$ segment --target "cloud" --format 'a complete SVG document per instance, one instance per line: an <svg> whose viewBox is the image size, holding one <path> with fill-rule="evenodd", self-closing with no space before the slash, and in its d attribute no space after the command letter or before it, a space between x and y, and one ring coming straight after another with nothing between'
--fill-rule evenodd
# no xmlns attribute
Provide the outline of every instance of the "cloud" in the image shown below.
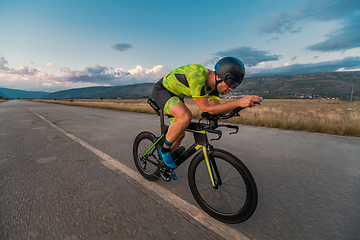
<svg viewBox="0 0 360 240"><path fill-rule="evenodd" d="M108 68L104 66L96 65L93 67L87 67L82 71L75 71L68 68L62 68L61 71L63 72L63 76L59 77L56 78L57 81L62 82L73 82L92 83L104 85L111 85L112 81L113 81L114 77L107 73Z"/></svg>
<svg viewBox="0 0 360 240"><path fill-rule="evenodd" d="M39 90L38 86L39 87L48 82L52 82L53 75L45 72L42 68L30 68L26 66L22 66L16 69L7 67L6 65L8 62L4 57L0 57L0 86L5 87L18 89L33 90Z"/></svg>
<svg viewBox="0 0 360 240"><path fill-rule="evenodd" d="M326 0L316 1L308 0L297 7L292 16L293 21L304 20L310 19L309 20L329 21L348 18L350 13L352 15L357 13L360 5L358 0Z"/></svg>
<svg viewBox="0 0 360 240"><path fill-rule="evenodd" d="M170 70L170 69L165 67L162 65L157 65L150 69L137 65L137 67L128 71L124 71L123 69L115 69L114 73L115 73L116 78L114 82L117 84L129 84L134 83L151 82L155 82L157 81L167 74Z"/></svg>
<svg viewBox="0 0 360 240"><path fill-rule="evenodd" d="M302 74L306 73L325 72L332 72L336 71L340 69L343 70L347 70L356 69L360 68L360 57L356 56L357 57L347 57L343 59L336 60L317 63L299 64L287 65L282 67L274 68L255 68L247 69L246 77L258 76L279 75Z"/></svg>
<svg viewBox="0 0 360 240"><path fill-rule="evenodd" d="M360 14L355 18L350 20L348 19L343 22L341 28L327 35L327 39L323 42L310 46L306 48L307 50L323 52L343 51L354 48L360 47Z"/></svg>
<svg viewBox="0 0 360 240"><path fill-rule="evenodd" d="M276 41L276 42L281 38L277 37L272 38L271 40L265 41L269 43L272 41Z"/></svg>
<svg viewBox="0 0 360 240"><path fill-rule="evenodd" d="M171 70L161 65L155 66L150 69L145 68L139 65L135 68L125 72L122 68L118 68L114 70L110 71L108 67L104 66L96 65L93 67L87 67L82 71L74 71L68 68L62 68L63 76L55 78L58 82L91 83L101 85L113 86L115 85L128 84L148 82L153 82L157 81L167 73Z"/></svg>
<svg viewBox="0 0 360 240"><path fill-rule="evenodd" d="M236 57L240 59L247 67L252 67L262 62L273 61L278 60L283 56L279 55L270 55L268 52L260 50L255 49L251 47L242 46L242 47L235 48L227 51L220 51L214 54L216 56L220 58L230 56Z"/></svg>
<svg viewBox="0 0 360 240"><path fill-rule="evenodd" d="M99 74L105 73L108 69L107 67L103 66L96 65L93 67L86 67L84 71L88 73L92 73Z"/></svg>
<svg viewBox="0 0 360 240"><path fill-rule="evenodd" d="M19 67L21 68L16 69L5 66L8 62L7 61L4 57L0 57L0 73L7 74L14 74L23 76L26 75L35 75L38 71L38 69L26 67L24 66Z"/></svg>
<svg viewBox="0 0 360 240"><path fill-rule="evenodd" d="M67 72L65 76L53 78L58 82L64 82L83 83L91 83L95 85L99 85L108 86L112 85L113 77L109 75L96 76L84 74L80 72Z"/></svg>
<svg viewBox="0 0 360 240"><path fill-rule="evenodd" d="M360 35L359 27L360 17L359 13L360 5L360 1L356 0L328 0L316 1L308 0L296 8L296 10L292 13L281 11L271 15L271 21L259 28L259 32L271 34L296 33L301 31L302 27L295 28L295 26L306 21L331 21L335 20L341 23L341 28L327 35L327 40L321 43L316 44L307 48L308 50L325 52L336 51L344 51L350 49L355 48L360 46Z"/></svg>
<svg viewBox="0 0 360 240"><path fill-rule="evenodd" d="M261 32L272 33L299 32L300 28L294 29L295 24L305 20L314 21L329 21L336 20L351 19L356 16L360 5L359 1L355 0L328 0L316 1L308 0L296 8L296 10L292 13L290 13L283 11L271 14L272 20L259 29Z"/></svg>
<svg viewBox="0 0 360 240"><path fill-rule="evenodd" d="M20 68L14 69L7 67L8 62L4 57L0 57L0 86L28 90L32 90L55 91L73 88L77 88L93 86L112 86L148 82L156 82L171 70L162 65L158 65L151 68L147 68L139 65L134 68L127 71L121 68L113 69L105 66L97 65L85 68L81 71L72 70L68 68L61 68L62 75L55 76L46 72L40 68L36 69L22 66ZM317 63L299 64L292 64L290 62L281 67L276 68L272 68L266 65L264 61L260 62L258 67L247 67L246 77L258 76L298 74L306 73L321 72L344 71L354 69L360 69L360 56L355 56L337 60ZM267 56L267 52L251 49L247 49L251 51L240 51L247 59L246 53L260 52L258 59L263 59L263 55ZM208 62L215 61L214 59L206 61ZM231 53L236 53L236 50Z"/></svg>
<svg viewBox="0 0 360 240"><path fill-rule="evenodd" d="M294 26L294 22L291 18L290 14L286 13L288 12L280 11L282 12L274 13L270 16L273 20L264 26L259 29L261 33L273 33L284 34L282 33L287 32L291 31Z"/></svg>
<svg viewBox="0 0 360 240"><path fill-rule="evenodd" d="M131 44L125 43L118 43L120 44L116 44L110 47L121 52L127 51L128 49L133 48Z"/></svg>
<svg viewBox="0 0 360 240"><path fill-rule="evenodd" d="M93 86L112 86L148 82L155 82L162 78L166 74L171 70L161 65L154 66L153 68L146 68L139 65L136 68L126 71L121 68L109 68L105 66L97 65L85 68L81 71L74 70L65 67L60 69L62 74L59 76L55 76L46 72L40 68L31 68L23 66L17 69L13 69L6 66L8 62L4 57L0 57L0 87L14 88L18 89L31 90L56 91L60 90Z"/></svg>
<svg viewBox="0 0 360 240"><path fill-rule="evenodd" d="M8 62L7 61L4 57L0 57L0 70L8 70L9 68L5 66Z"/></svg>
<svg viewBox="0 0 360 240"><path fill-rule="evenodd" d="M36 75L38 71L38 69L32 68L30 68L26 66L21 66L21 67L17 69L13 69L13 68L10 69L5 73L10 74L15 74L23 76L26 75Z"/></svg>
<svg viewBox="0 0 360 240"><path fill-rule="evenodd" d="M295 56L290 60L293 61L297 59L297 56Z"/></svg>
<svg viewBox="0 0 360 240"><path fill-rule="evenodd" d="M46 66L50 67L54 67L53 63L47 63Z"/></svg>

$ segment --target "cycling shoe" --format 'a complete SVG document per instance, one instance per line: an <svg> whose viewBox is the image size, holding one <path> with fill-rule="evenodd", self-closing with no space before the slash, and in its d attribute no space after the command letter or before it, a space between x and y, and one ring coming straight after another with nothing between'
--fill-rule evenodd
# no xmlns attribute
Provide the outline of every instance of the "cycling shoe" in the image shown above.
<svg viewBox="0 0 360 240"><path fill-rule="evenodd" d="M175 163L172 157L172 155L170 151L165 153L162 153L161 149L162 149L161 147L158 151L159 154L163 161L166 166L172 169L176 169L178 167Z"/></svg>

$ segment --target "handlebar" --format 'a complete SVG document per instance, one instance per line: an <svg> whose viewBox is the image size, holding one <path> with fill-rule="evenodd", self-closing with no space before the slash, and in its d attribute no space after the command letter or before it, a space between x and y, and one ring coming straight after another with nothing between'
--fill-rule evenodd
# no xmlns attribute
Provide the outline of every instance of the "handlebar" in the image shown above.
<svg viewBox="0 0 360 240"><path fill-rule="evenodd" d="M201 116L209 121L209 122L205 128L206 131L210 133L218 134L218 138L210 140L218 140L222 137L221 131L215 129L219 127L225 127L235 129L235 131L230 133L231 134L235 134L239 131L239 127L235 125L223 125L225 124L218 125L218 120L222 120L229 119L235 116L240 116L239 112L245 108L239 107L238 107L233 110L227 113L218 115L212 115L207 112L202 113Z"/></svg>
<svg viewBox="0 0 360 240"><path fill-rule="evenodd" d="M209 120L222 120L229 119L235 116L239 116L239 112L245 108L239 107L235 108L235 109L228 113L217 115L211 115L211 114L207 112L203 112L201 115L202 118L205 118Z"/></svg>
<svg viewBox="0 0 360 240"><path fill-rule="evenodd" d="M218 127L225 127L235 129L235 131L228 134L230 135L235 134L239 131L239 127L235 125L223 125L225 124L218 125L214 125L214 122L209 121L211 122L204 128L205 130L206 131L210 133L217 134L218 136L218 138L212 139L210 140L219 140L221 138L222 134L223 133L219 130L214 130Z"/></svg>
<svg viewBox="0 0 360 240"><path fill-rule="evenodd" d="M238 107L227 113L218 115L211 115L211 114L207 112L203 112L201 115L202 118L206 118L208 120L222 120L229 119L235 116L239 116L239 112L246 108L240 107ZM256 102L254 103L260 105L260 102Z"/></svg>

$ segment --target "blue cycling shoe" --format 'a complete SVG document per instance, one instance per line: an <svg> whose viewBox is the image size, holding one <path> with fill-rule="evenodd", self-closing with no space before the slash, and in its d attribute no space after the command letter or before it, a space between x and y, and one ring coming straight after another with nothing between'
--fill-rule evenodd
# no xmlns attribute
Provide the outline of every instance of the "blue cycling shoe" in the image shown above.
<svg viewBox="0 0 360 240"><path fill-rule="evenodd" d="M174 170L171 172L173 173L172 178L172 180L177 180L178 178Z"/></svg>
<svg viewBox="0 0 360 240"><path fill-rule="evenodd" d="M172 169L176 169L178 167L175 163L172 157L171 151L170 151L163 153L162 154L161 148L162 150L162 146L158 151L159 154L163 161L166 166Z"/></svg>

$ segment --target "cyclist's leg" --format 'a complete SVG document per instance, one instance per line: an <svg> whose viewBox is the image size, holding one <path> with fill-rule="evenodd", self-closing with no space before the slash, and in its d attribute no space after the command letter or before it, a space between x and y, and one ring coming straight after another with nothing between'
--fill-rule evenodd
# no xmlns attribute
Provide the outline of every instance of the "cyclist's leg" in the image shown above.
<svg viewBox="0 0 360 240"><path fill-rule="evenodd" d="M190 124L191 120L191 112L185 105L177 96L174 96L169 99L165 105L164 109L164 113L172 115L175 119L170 125L167 132L165 139L164 145L162 147L159 152L164 162L168 167L173 169L178 168L172 157L171 149L175 141L175 147L180 144L181 138L176 142L177 139L184 134L185 128Z"/></svg>
<svg viewBox="0 0 360 240"><path fill-rule="evenodd" d="M185 131L176 139L171 148L171 151L173 151L179 147L180 147L182 141L185 136Z"/></svg>
<svg viewBox="0 0 360 240"><path fill-rule="evenodd" d="M152 95L155 101L158 105L163 110L165 114L171 115L174 117L169 118L171 124L170 125L166 138L169 143L174 143L170 149L173 150L180 146L181 142L185 135L185 128L190 124L192 116L190 110L185 106L183 98L180 98L171 92L166 89L162 84L162 79L155 84L153 90ZM169 145L165 145L166 148L169 148Z"/></svg>
<svg viewBox="0 0 360 240"><path fill-rule="evenodd" d="M171 123L168 130L163 147L160 149L159 153L162 158L167 166L171 168L175 169L177 166L173 160L171 153L171 147L174 146L174 147L179 146L184 134L184 130L191 121L191 113L189 109L184 105L183 100L171 92L166 89L162 84L162 79L159 82L155 84L153 91L153 97L155 101L164 112L164 113L169 115L173 114L174 118L171 119ZM188 124L184 124L184 118L187 116L190 120ZM183 124L187 126L182 127ZM173 122L172 119L176 119ZM178 141L176 140L180 137ZM175 145L173 144L175 141Z"/></svg>
<svg viewBox="0 0 360 240"><path fill-rule="evenodd" d="M169 142L173 142L175 145L175 143L179 146L181 142L185 135L185 131L186 127L188 127L190 123L192 118L192 114L191 112L183 102L177 102L177 103L169 107L166 104L164 111L169 113L170 115L174 116L175 120L173 121L169 127L168 132L166 137Z"/></svg>

